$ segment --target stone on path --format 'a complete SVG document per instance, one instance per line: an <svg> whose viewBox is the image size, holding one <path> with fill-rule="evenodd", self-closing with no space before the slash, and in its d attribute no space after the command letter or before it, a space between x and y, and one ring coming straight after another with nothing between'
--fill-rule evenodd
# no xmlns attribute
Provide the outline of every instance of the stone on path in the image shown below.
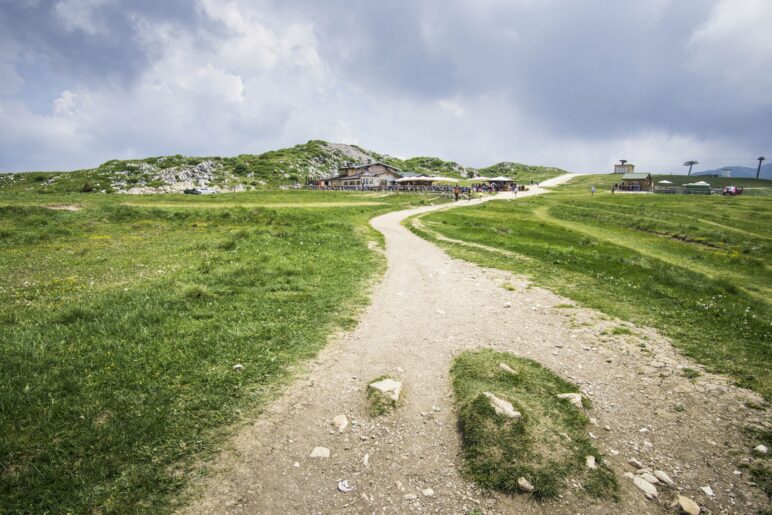
<svg viewBox="0 0 772 515"><path fill-rule="evenodd" d="M431 488L427 488L422 490L422 495L424 495L426 497L433 497L435 494L433 489Z"/></svg>
<svg viewBox="0 0 772 515"><path fill-rule="evenodd" d="M513 304L509 301L508 301L504 303L504 308L510 308L512 305Z"/></svg>
<svg viewBox="0 0 772 515"><path fill-rule="evenodd" d="M589 456L586 456L586 467L592 470L598 469L597 468L597 466L595 457L591 455L587 455Z"/></svg>
<svg viewBox="0 0 772 515"><path fill-rule="evenodd" d="M354 490L355 488L349 484L348 480L342 480L338 482L337 487L340 492L344 493L348 493Z"/></svg>
<svg viewBox="0 0 772 515"><path fill-rule="evenodd" d="M644 493L647 499L652 499L658 497L658 493L656 487L652 484L639 476L633 476L633 481L636 486Z"/></svg>
<svg viewBox="0 0 772 515"><path fill-rule="evenodd" d="M512 375L517 375L517 372L507 365L508 364L503 363L499 363L499 368L506 373Z"/></svg>
<svg viewBox="0 0 772 515"><path fill-rule="evenodd" d="M311 458L329 458L330 456L330 451L328 448L322 447L315 447L312 451L310 455Z"/></svg>
<svg viewBox="0 0 772 515"><path fill-rule="evenodd" d="M628 462L630 465L637 469L642 469L643 467L643 465L641 463L641 462L634 458L631 458Z"/></svg>
<svg viewBox="0 0 772 515"><path fill-rule="evenodd" d="M347 417L344 415L339 415L334 417L332 421L332 425L339 431L337 432L342 432L348 427L349 423Z"/></svg>
<svg viewBox="0 0 772 515"><path fill-rule="evenodd" d="M534 491L534 486L524 477L520 477L517 481L518 488L523 492L528 493L530 493Z"/></svg>
<svg viewBox="0 0 772 515"><path fill-rule="evenodd" d="M655 477L670 487L673 488L676 486L673 480L670 478L668 474L661 470L656 470L654 473Z"/></svg>
<svg viewBox="0 0 772 515"><path fill-rule="evenodd" d="M700 507L696 502L689 498L684 496L679 495L676 500L673 506L678 508L681 513L688 515L699 515L700 511Z"/></svg>
<svg viewBox="0 0 772 515"><path fill-rule="evenodd" d="M712 497L715 495L711 487L709 486L702 486L704 487L700 487L700 490L704 492L707 496Z"/></svg>
<svg viewBox="0 0 772 515"><path fill-rule="evenodd" d="M487 397L491 406L497 414L506 416L507 418L518 419L522 416L518 411L516 411L510 402L500 398L489 392L483 392L483 396Z"/></svg>
<svg viewBox="0 0 772 515"><path fill-rule="evenodd" d="M387 378L382 380L371 383L368 387L375 389L394 401L398 401L401 391L402 383L391 378Z"/></svg>
<svg viewBox="0 0 772 515"><path fill-rule="evenodd" d="M582 408L582 397L580 393L565 393L563 394L559 394L556 396L560 399L564 399L569 401L573 405L578 408Z"/></svg>
<svg viewBox="0 0 772 515"><path fill-rule="evenodd" d="M767 454L768 452L768 448L764 445L759 445L754 448L754 451L759 454Z"/></svg>
<svg viewBox="0 0 772 515"><path fill-rule="evenodd" d="M639 476L648 482L654 485L658 484L659 480L655 476L648 472L644 472L640 474L639 475Z"/></svg>

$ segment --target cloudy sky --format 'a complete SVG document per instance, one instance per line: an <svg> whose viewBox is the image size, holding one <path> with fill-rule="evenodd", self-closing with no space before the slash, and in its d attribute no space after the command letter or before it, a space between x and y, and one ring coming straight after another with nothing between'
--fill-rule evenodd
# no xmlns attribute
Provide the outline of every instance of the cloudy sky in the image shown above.
<svg viewBox="0 0 772 515"><path fill-rule="evenodd" d="M0 171L70 169L94 166L108 159L170 154L229 155L260 152L317 139L353 143L395 156L434 155L478 167L504 160L559 166L574 171L610 171L612 162L623 157L650 171L683 171L683 160L699 159L704 169L730 164L755 165L755 157L772 153L772 0L325 0L0 0Z"/></svg>

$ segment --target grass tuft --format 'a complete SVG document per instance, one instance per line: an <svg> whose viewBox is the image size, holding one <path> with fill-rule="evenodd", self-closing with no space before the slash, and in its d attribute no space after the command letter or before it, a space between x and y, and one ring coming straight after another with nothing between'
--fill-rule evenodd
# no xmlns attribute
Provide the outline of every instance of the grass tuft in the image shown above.
<svg viewBox="0 0 772 515"><path fill-rule="evenodd" d="M623 326L617 326L612 329L611 334L614 335L630 335L634 334L632 330L630 328Z"/></svg>
<svg viewBox="0 0 772 515"><path fill-rule="evenodd" d="M194 300L206 300L210 299L214 297L214 295L210 289L204 286L198 285L186 286L182 291L182 296L187 299Z"/></svg>
<svg viewBox="0 0 772 515"><path fill-rule="evenodd" d="M702 373L698 370L692 368L686 367L685 367L681 369L681 371L683 376L690 379L695 379L702 375Z"/></svg>
<svg viewBox="0 0 772 515"><path fill-rule="evenodd" d="M383 416L393 412L402 401L403 401L405 393L404 384L398 401L395 401L380 392L379 391L369 387L370 384L386 379L396 379L388 375L383 375L368 381L367 392L367 396L369 404L368 413L373 417Z"/></svg>
<svg viewBox="0 0 772 515"><path fill-rule="evenodd" d="M535 362L505 353L484 350L464 353L455 359L451 373L463 443L464 475L484 487L515 494L518 490L517 481L521 476L527 478L535 488L532 495L538 499L553 498L559 495L569 478L579 479L586 493L594 497L617 498L618 485L614 475L602 462L602 455L591 443L586 428L588 420L585 414L568 403L557 398L560 393L578 392L578 388ZM523 416L515 421L496 414L483 392L489 392L510 402ZM596 470L586 469L585 460L588 455L595 456L598 466ZM513 375L500 371L498 364L504 362L518 373Z"/></svg>

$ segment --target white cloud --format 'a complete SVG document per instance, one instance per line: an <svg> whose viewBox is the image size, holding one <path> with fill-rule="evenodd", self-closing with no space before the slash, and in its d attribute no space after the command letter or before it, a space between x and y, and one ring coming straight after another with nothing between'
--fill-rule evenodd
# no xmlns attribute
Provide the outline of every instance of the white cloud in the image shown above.
<svg viewBox="0 0 772 515"><path fill-rule="evenodd" d="M103 34L109 29L97 20L95 14L95 10L99 7L112 0L62 0L57 2L54 8L66 28L71 31L79 30L90 35Z"/></svg>
<svg viewBox="0 0 772 515"><path fill-rule="evenodd" d="M466 110L464 106L460 100L456 99L443 99L438 101L438 105L444 110L448 112L454 116L458 118L462 118L466 114Z"/></svg>

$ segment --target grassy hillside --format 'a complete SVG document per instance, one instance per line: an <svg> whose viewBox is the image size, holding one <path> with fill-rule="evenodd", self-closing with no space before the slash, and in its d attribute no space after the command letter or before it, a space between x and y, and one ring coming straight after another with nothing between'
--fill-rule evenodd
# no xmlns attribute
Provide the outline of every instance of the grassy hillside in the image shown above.
<svg viewBox="0 0 772 515"><path fill-rule="evenodd" d="M465 179L469 174L484 175L508 175L522 181L539 180L561 174L562 170L503 162L481 170L464 167L457 163L430 157L415 157L404 160L384 155L352 145L332 144L317 139L296 146L255 155L245 154L234 157L191 157L179 155L130 160L111 160L96 168L69 172L38 172L15 174L0 174L0 190L19 193L30 192L45 194L58 194L70 192L101 193L169 193L189 187L204 187L229 191L273 188L286 185L303 184L308 180L335 175L341 165L348 162L383 161L406 171Z"/></svg>
<svg viewBox="0 0 772 515"><path fill-rule="evenodd" d="M344 152L321 141L309 141L308 143L257 155L246 154L234 157L188 157L180 155L148 158L135 160L111 160L94 169L82 170L66 173L50 173L40 172L0 176L0 188L44 193L81 192L118 192L134 188L158 188L165 184L164 178L176 173L179 177L191 174L205 182L202 186L227 189L234 188L263 188L295 183L303 183L308 179L335 174L339 165L354 159ZM203 164L212 173L200 172L195 169ZM352 146L368 156L367 152Z"/></svg>
<svg viewBox="0 0 772 515"><path fill-rule="evenodd" d="M429 157L415 157L405 160L395 160L395 165L404 170L431 176L442 176L456 178L467 178L467 169L455 162L442 160L437 158Z"/></svg>
<svg viewBox="0 0 772 515"><path fill-rule="evenodd" d="M567 173L563 170L558 168L528 165L510 162L501 162L488 167L476 170L477 175L490 177L505 176L513 178L521 184L529 184L532 182L540 182Z"/></svg>
<svg viewBox="0 0 772 515"><path fill-rule="evenodd" d="M610 189L614 176L582 176L549 195L510 202L494 202L471 208L427 215L422 220L429 238L435 233L508 251L509 256L458 245L445 244L453 254L486 265L529 275L535 282L601 311L640 324L656 327L669 336L682 351L710 369L730 375L740 384L772 398L772 312L769 305L772 298L772 227L768 222L772 213L772 203L763 196L611 195ZM600 189L594 197L589 194L592 184Z"/></svg>
<svg viewBox="0 0 772 515"><path fill-rule="evenodd" d="M138 198L83 194L20 195L0 192L0 513L40 513L163 512L171 508L168 501L197 470L193 465L207 456L235 421L246 420L290 374L289 367L315 355L334 329L352 325L374 270L383 267L382 256L368 249L368 243L381 240L366 222L375 214L430 200L425 197L326 192L262 192L206 197L159 195ZM47 209L44 205L82 209L75 211ZM123 201L141 201L142 206L126 205Z"/></svg>

